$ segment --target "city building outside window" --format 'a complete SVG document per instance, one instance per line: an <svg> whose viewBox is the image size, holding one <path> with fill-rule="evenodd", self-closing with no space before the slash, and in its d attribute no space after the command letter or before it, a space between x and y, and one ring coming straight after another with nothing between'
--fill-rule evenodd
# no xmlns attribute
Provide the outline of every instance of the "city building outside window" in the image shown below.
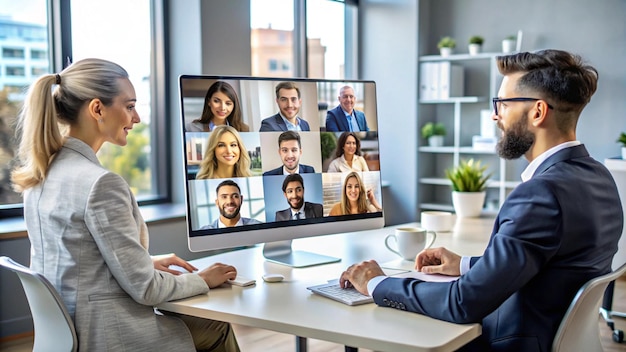
<svg viewBox="0 0 626 352"><path fill-rule="evenodd" d="M346 43L356 45L356 38L351 37L353 33L350 29L353 23L345 19L355 18L356 8L355 1L314 0L251 0L251 35L252 75L274 77L295 77L302 76L299 72L305 72L304 68L298 66L300 62L305 62L307 77L332 79L355 78L352 72L346 73ZM305 33L306 51L297 49L297 33ZM348 55L347 61L355 61L355 55ZM306 4L304 11L297 11L298 7ZM305 54L305 58L298 57Z"/></svg>

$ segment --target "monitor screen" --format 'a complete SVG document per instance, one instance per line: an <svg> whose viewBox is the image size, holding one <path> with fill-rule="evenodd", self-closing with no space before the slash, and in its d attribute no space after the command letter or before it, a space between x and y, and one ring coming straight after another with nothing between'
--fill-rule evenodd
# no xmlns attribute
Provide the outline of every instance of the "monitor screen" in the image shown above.
<svg viewBox="0 0 626 352"><path fill-rule="evenodd" d="M384 226L379 150L376 89L374 81L247 77L233 76L181 75L179 81L184 152L185 190L189 247L192 252L265 243L264 254L268 259L295 266L306 266L336 259L291 251L291 240L305 237L378 228Z"/></svg>

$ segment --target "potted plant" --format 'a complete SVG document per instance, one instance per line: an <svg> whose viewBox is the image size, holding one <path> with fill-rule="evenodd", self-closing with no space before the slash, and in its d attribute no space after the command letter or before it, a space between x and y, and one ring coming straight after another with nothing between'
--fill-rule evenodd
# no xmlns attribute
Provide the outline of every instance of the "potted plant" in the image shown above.
<svg viewBox="0 0 626 352"><path fill-rule="evenodd" d="M624 132L622 132L619 137L617 141L617 142L621 143L622 147L621 148L621 153L622 159L626 160L626 133Z"/></svg>
<svg viewBox="0 0 626 352"><path fill-rule="evenodd" d="M482 45L484 42L484 38L481 36L477 36L477 35L469 38L468 50L470 55L475 55L481 52Z"/></svg>
<svg viewBox="0 0 626 352"><path fill-rule="evenodd" d="M446 37L441 38L437 45L440 51L440 55L446 57L452 54L452 50L456 47L456 42L452 37L448 36L444 36Z"/></svg>
<svg viewBox="0 0 626 352"><path fill-rule="evenodd" d="M510 35L506 37L505 37L502 42L502 49L503 53L511 53L515 51L517 43L517 39L515 35Z"/></svg>
<svg viewBox="0 0 626 352"><path fill-rule="evenodd" d="M439 147L443 146L444 138L446 131L445 125L442 123L437 123L429 122L424 124L421 130L421 134L423 138L428 140L429 146L434 147Z"/></svg>
<svg viewBox="0 0 626 352"><path fill-rule="evenodd" d="M445 170L446 177L451 181L452 191L452 201L457 216L462 217L479 217L482 210L486 193L486 184L492 173L486 174L487 166L482 166L480 160L468 159L470 160L461 160L458 166Z"/></svg>

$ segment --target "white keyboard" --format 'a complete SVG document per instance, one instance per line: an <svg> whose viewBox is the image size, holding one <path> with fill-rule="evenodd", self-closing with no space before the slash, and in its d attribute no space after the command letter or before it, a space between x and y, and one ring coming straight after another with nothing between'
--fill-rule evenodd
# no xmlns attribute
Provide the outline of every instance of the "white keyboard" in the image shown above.
<svg viewBox="0 0 626 352"><path fill-rule="evenodd" d="M349 305L358 305L373 302L373 298L362 294L353 288L347 288L345 289L340 287L339 283L335 280L336 281L324 284L308 287L306 288L315 293L323 296L340 302Z"/></svg>

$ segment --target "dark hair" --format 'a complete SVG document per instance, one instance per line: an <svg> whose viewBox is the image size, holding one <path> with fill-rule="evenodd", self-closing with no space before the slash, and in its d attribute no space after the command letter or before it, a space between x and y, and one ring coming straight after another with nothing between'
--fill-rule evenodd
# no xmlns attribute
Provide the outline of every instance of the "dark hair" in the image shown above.
<svg viewBox="0 0 626 352"><path fill-rule="evenodd" d="M216 194L219 194L219 189L225 186L233 186L237 188L239 193L241 194L241 190L237 183L229 179L221 182L216 188Z"/></svg>
<svg viewBox="0 0 626 352"><path fill-rule="evenodd" d="M301 140L300 136L297 132L293 131L287 131L280 134L278 139L278 143L279 149L281 144L283 141L296 140L298 143L298 145L301 149Z"/></svg>
<svg viewBox="0 0 626 352"><path fill-rule="evenodd" d="M282 190L285 194L287 186L290 182L299 182L302 186L303 190L304 188L304 184L303 179L301 175L297 173L293 173L286 176L283 182L282 189Z"/></svg>
<svg viewBox="0 0 626 352"><path fill-rule="evenodd" d="M229 83L221 81L215 81L209 88L205 96L203 110L200 119L195 120L195 122L199 122L203 124L209 124L213 117L209 102L211 98L215 93L220 92L226 95L232 101L234 106L232 112L227 117L228 123L238 131L245 132L249 132L249 126L243 122L241 107L236 91Z"/></svg>
<svg viewBox="0 0 626 352"><path fill-rule="evenodd" d="M275 91L277 100L279 97L279 93L280 89L295 89L297 92L298 98L301 98L300 91L297 85L293 82L280 82L280 83L276 85Z"/></svg>
<svg viewBox="0 0 626 352"><path fill-rule="evenodd" d="M521 91L528 90L539 93L560 112L579 114L589 101L597 89L598 73L595 68L584 63L580 56L561 50L543 50L532 53L526 52L503 56L497 56L498 70L504 75L522 72L523 74L518 83L517 89Z"/></svg>
<svg viewBox="0 0 626 352"><path fill-rule="evenodd" d="M337 148L335 152L335 157L341 157L343 154L343 148L346 143L349 136L353 136L355 139L357 148L355 154L360 156L361 154L361 150L360 141L356 133L352 132L343 132L339 137L337 143Z"/></svg>

